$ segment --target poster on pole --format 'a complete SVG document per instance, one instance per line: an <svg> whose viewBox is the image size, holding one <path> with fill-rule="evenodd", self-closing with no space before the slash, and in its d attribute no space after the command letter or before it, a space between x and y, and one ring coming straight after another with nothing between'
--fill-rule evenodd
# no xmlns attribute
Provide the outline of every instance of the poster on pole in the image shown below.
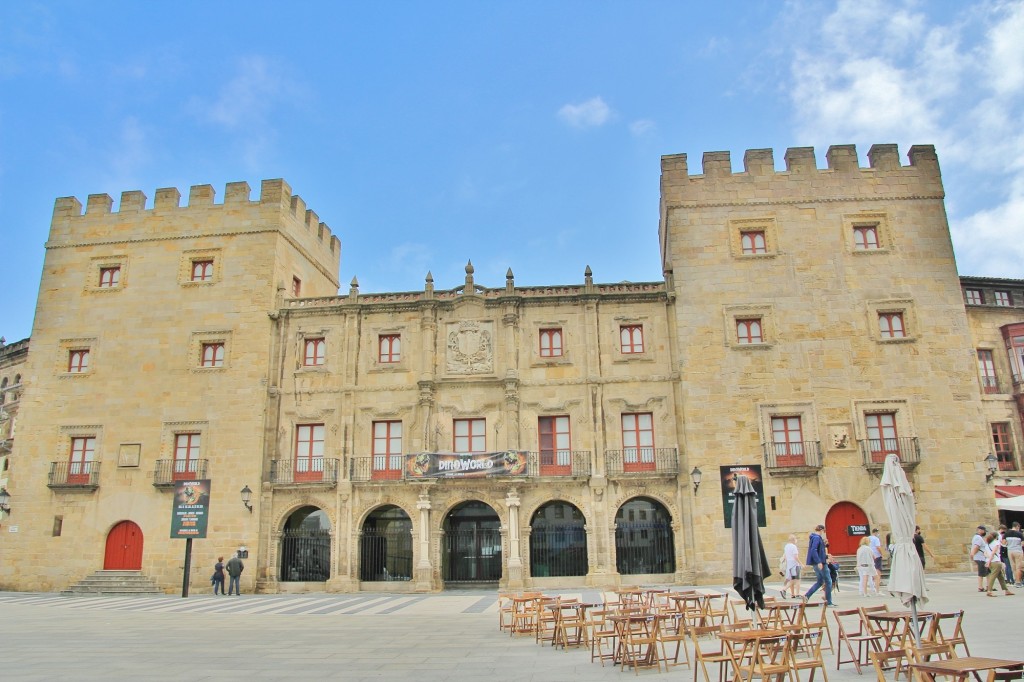
<svg viewBox="0 0 1024 682"><path fill-rule="evenodd" d="M175 482L170 537L187 539L192 538L206 538L207 533L210 489L210 479L184 480Z"/></svg>
<svg viewBox="0 0 1024 682"><path fill-rule="evenodd" d="M738 477L748 477L756 494L758 526L762 528L766 527L766 515L761 466L757 465L720 466L721 491L722 490L725 527L731 528L734 494Z"/></svg>

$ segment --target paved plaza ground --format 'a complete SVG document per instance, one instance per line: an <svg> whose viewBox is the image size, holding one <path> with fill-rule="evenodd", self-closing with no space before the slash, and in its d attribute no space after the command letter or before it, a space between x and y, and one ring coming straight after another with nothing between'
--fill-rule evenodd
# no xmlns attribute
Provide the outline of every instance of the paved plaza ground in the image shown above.
<svg viewBox="0 0 1024 682"><path fill-rule="evenodd" d="M65 597L54 594L0 593L3 654L1 680L172 680L179 682L239 680L453 680L532 681L625 679L617 667L590 662L589 650L560 650L539 646L531 639L498 632L495 590L448 592L428 595L348 594L217 596L193 593L188 599L171 596L109 597ZM965 573L929 576L931 599L926 608L942 611L965 608L964 625L972 654L1024 659L1019 633L1024 612L1024 589L1015 597L987 598L976 590L976 578ZM895 598L859 598L851 585L834 596L841 609L884 602L894 609L903 608ZM873 669L859 676L849 664L836 673L834 654L824 652L831 682L874 680ZM681 665L667 673L640 670L640 676L690 681L694 671ZM567 589L559 592L597 601L597 591ZM700 586L699 590L726 592L726 587Z"/></svg>

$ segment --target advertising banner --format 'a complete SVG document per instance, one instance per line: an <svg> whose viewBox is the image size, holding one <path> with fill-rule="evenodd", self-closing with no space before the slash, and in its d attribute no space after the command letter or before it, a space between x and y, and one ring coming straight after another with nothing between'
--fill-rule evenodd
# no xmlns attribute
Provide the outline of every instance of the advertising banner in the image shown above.
<svg viewBox="0 0 1024 682"><path fill-rule="evenodd" d="M211 479L176 481L173 502L170 538L206 538L207 534L210 486Z"/></svg>
<svg viewBox="0 0 1024 682"><path fill-rule="evenodd" d="M737 465L735 466L720 466L720 472L725 528L731 528L733 504L737 477L748 477L756 493L758 526L762 528L766 526L766 516L761 465Z"/></svg>
<svg viewBox="0 0 1024 682"><path fill-rule="evenodd" d="M406 478L413 479L438 478L458 478L526 475L527 465L527 452L510 450L505 452L464 454L444 453L423 453L406 456Z"/></svg>

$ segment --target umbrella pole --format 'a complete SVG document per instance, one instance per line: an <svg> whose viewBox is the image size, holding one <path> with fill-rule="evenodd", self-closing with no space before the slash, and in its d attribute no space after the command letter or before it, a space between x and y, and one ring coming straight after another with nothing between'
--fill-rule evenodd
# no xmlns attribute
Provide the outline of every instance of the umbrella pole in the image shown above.
<svg viewBox="0 0 1024 682"><path fill-rule="evenodd" d="M911 609L913 633L916 646L919 650L921 646L920 633L918 622L917 601L917 597L915 596L911 598Z"/></svg>

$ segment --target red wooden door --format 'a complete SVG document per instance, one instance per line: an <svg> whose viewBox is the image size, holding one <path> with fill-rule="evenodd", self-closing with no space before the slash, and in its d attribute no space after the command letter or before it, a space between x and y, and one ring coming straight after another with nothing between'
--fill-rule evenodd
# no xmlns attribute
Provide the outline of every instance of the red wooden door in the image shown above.
<svg viewBox="0 0 1024 682"><path fill-rule="evenodd" d="M825 523L827 538L830 544L829 551L834 555L855 555L862 536L848 536L848 526L853 525L869 526L867 516L859 506L850 502L839 502L832 507L827 514Z"/></svg>
<svg viewBox="0 0 1024 682"><path fill-rule="evenodd" d="M113 527L107 536L104 564L104 570L140 570L142 562L143 535L138 525L130 521L122 521Z"/></svg>

